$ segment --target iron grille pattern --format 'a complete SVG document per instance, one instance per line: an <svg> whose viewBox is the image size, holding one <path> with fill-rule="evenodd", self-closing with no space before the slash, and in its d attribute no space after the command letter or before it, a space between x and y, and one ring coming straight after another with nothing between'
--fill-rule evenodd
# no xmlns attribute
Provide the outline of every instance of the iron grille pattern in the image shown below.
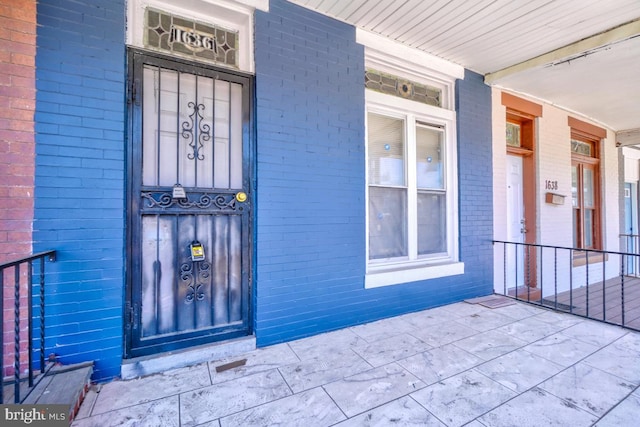
<svg viewBox="0 0 640 427"><path fill-rule="evenodd" d="M203 122L204 118L202 112L205 108L204 104L197 104L193 102L189 102L188 107L193 110L189 116L189 121L184 121L182 124L182 136L188 141L188 145L193 148L193 153L190 153L186 156L191 160L204 160L204 155L199 151L204 147L204 142L208 142L211 138L211 127ZM198 130L197 135L197 143L194 135L194 128Z"/></svg>
<svg viewBox="0 0 640 427"><path fill-rule="evenodd" d="M178 207L182 209L214 209L228 211L242 210L242 207L237 205L234 193L233 194L187 192L187 198L181 199L174 199L171 192L159 192L145 191L141 193L145 208L156 208L167 209L173 207ZM193 198L188 197L193 194Z"/></svg>

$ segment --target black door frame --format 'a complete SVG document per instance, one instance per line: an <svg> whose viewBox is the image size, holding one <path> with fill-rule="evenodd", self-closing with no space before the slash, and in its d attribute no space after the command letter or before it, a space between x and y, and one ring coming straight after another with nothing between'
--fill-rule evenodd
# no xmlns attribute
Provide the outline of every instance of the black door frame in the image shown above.
<svg viewBox="0 0 640 427"><path fill-rule="evenodd" d="M254 288L253 284L255 212L253 207L255 200L255 115L254 76L250 74L135 48L127 48L127 80L126 185L126 225L125 301L123 313L124 340L123 351L124 358L137 357L245 336L253 334ZM135 280L140 280L140 235L139 220L140 202L140 183L136 182L136 173L134 169L141 164L142 130L142 71L143 63L176 70L201 76L217 78L223 76L225 81L242 84L243 88L242 102L243 106L242 128L243 148L243 187L246 191L251 209L249 216L247 233L243 236L242 246L246 248L247 259L243 261L242 267L247 283L244 329L240 331L233 328L210 334L194 333L185 333L180 340L143 346L136 345L136 336L139 336L141 292L136 292Z"/></svg>

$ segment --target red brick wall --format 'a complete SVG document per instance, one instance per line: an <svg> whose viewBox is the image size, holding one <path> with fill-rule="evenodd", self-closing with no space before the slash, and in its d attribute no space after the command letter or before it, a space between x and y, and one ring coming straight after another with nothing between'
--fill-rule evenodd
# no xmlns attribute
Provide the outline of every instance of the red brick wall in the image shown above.
<svg viewBox="0 0 640 427"><path fill-rule="evenodd" d="M33 213L34 165L34 127L35 91L36 12L36 2L32 0L1 0L0 5L0 263L31 252L31 236Z"/></svg>
<svg viewBox="0 0 640 427"><path fill-rule="evenodd" d="M0 0L0 263L31 254L32 247L32 227L33 213L35 140L34 135L36 33L36 0ZM3 298L4 302L3 323L4 360L0 374L11 375L13 371L14 305L14 270L7 270L5 274ZM26 368L26 300L24 296L26 291L25 270L21 269L21 334L21 372Z"/></svg>

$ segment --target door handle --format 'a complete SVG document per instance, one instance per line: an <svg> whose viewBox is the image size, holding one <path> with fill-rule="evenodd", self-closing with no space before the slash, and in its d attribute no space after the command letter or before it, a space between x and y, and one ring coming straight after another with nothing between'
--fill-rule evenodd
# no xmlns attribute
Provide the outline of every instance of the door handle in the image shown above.
<svg viewBox="0 0 640 427"><path fill-rule="evenodd" d="M246 201L247 199L247 194L244 192L237 192L235 196L236 200L241 203Z"/></svg>

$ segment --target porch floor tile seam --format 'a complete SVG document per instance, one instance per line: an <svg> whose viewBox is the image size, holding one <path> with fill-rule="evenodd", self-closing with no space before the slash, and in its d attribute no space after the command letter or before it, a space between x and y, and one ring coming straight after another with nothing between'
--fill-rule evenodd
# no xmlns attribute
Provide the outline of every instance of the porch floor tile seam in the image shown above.
<svg viewBox="0 0 640 427"><path fill-rule="evenodd" d="M634 333L632 331L628 331L611 341L605 343L602 338L588 341L577 336L562 333L567 330L587 320L580 317L572 319L567 319L567 325L563 322L555 332L532 341L526 341L509 351L481 361L458 372L439 379L435 382L427 382L399 363L413 357L451 345L477 358L476 354L455 344L463 340L502 328L509 325L513 325L527 319L533 319L548 313L558 313L551 310L545 310L545 313L535 313L525 317L517 319L511 318L513 321L486 330L480 331L462 323L456 322L462 315L446 322L455 322L476 332L454 341L436 345L429 344L423 338L413 335L412 331L398 331L398 335L403 334L409 335L431 347L422 351L394 360L389 361L378 366L373 366L360 354L349 345L337 344L341 349L352 353L370 366L365 372L395 364L399 366L403 371L419 379L424 385L420 389L425 388L437 383L468 372L473 370L489 380L504 387L500 382L490 377L487 373L477 370L481 366L486 365L501 357L519 351L530 353L554 363L557 363L550 358L548 354L539 354L531 352L525 348L556 335L569 340L576 340L584 344L588 352L574 360L569 359L570 363L554 374L525 389L517 390L511 390L516 394L507 400L477 416L469 422L476 421L481 424L480 418L524 394L539 389L556 399L569 404L572 403L548 390L539 387L545 382L549 381L583 363L597 370L624 380L618 376L598 367L596 363L588 364L585 360L602 350L617 343L625 337ZM332 355L332 349L326 350L322 349L316 354L316 348L313 349L314 358L305 358L305 353L295 350L291 343L286 343L288 348L299 361L288 363L281 366L274 366L264 371L277 370L280 378L290 392L287 396L282 396L270 401L257 404L229 414L215 418L206 422L220 423L221 419L247 410L270 404L274 402L317 389L321 389L345 417L346 420L357 417L380 408L385 405L400 399L408 398L415 402L437 419L442 422L437 416L410 395L416 391L407 392L386 402L376 404L370 408L349 416L345 412L330 393L326 390L325 386L348 378L354 375L342 375L340 378L324 381L312 387L295 392L293 387L289 383L281 370L283 367L311 361L312 359L324 360ZM103 412L99 414L94 414L95 407L100 398L100 393L91 401L91 406L80 420L99 416L106 416L117 411L122 411L177 396L178 406L178 423L181 424L181 400L184 395L195 392L200 389L214 387L241 378L249 377L258 373L250 371L236 377L232 377L219 382L214 382L211 366L213 360L197 364L202 365L206 363L210 384L205 386L199 385L192 388L186 388L170 394ZM597 422L604 418L627 399L637 394L640 389L640 384L636 384L634 388L623 398L619 400L603 414L599 416L578 405L577 407L597 418ZM361 337L369 345L373 345L390 337L383 338L385 334L383 330L378 338L368 341ZM489 312L500 312L500 309L484 308L477 313ZM442 324L434 325L428 325L424 328L436 327ZM551 319L545 319L547 323L554 324ZM603 330L604 337L608 335L608 330ZM153 380L146 385L153 387ZM553 347L556 343L549 342L549 346ZM505 335L511 335L501 331L496 331ZM512 335L517 339L517 332ZM629 347L630 352L636 351ZM376 336L374 331L370 336ZM414 326L412 330L418 330ZM578 333L583 333L581 329ZM245 357L241 355L237 358Z"/></svg>
<svg viewBox="0 0 640 427"><path fill-rule="evenodd" d="M637 392L640 387L639 385L635 390L631 392L626 396L622 399L620 400L601 416L598 419L593 425L596 427L598 427L598 423L605 418L611 414L614 410L631 398L633 394Z"/></svg>

